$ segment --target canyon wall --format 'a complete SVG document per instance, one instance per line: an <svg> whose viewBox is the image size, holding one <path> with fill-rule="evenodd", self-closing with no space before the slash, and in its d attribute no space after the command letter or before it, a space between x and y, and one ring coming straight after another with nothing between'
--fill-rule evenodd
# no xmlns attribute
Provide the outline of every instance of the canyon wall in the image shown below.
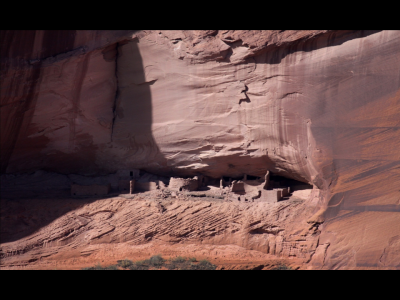
<svg viewBox="0 0 400 300"><path fill-rule="evenodd" d="M321 209L322 224L319 245L311 263L317 268L373 267L399 267L400 252L400 31L247 31L209 30L198 31L1 31L1 173L6 174L33 172L40 169L66 174L105 175L123 169L138 168L161 175L185 176L202 174L217 178L221 176L239 177L244 174L263 176L268 169L273 173L310 183L323 192L316 209Z"/></svg>

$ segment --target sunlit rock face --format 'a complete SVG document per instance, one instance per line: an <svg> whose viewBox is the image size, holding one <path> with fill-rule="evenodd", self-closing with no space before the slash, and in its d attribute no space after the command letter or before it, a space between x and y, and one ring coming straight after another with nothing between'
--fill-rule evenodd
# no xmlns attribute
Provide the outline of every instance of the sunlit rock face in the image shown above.
<svg viewBox="0 0 400 300"><path fill-rule="evenodd" d="M224 31L210 30L206 31L141 31L1 32L1 107L1 173L31 172L42 169L68 174L72 173L88 175L113 173L120 169L139 168L162 175L192 176L197 174L238 177L244 174L262 176L268 171L309 183L322 190L324 197L317 206L325 209L323 229L313 264L318 267L327 268L392 266L400 254L396 251L400 235L400 31Z"/></svg>

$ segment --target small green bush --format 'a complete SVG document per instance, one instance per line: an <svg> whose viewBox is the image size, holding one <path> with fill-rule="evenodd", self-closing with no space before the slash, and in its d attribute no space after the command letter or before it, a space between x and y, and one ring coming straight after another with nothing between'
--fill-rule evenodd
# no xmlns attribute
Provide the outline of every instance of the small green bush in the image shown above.
<svg viewBox="0 0 400 300"><path fill-rule="evenodd" d="M104 267L103 270L119 270L117 265L109 265L111 266Z"/></svg>
<svg viewBox="0 0 400 300"><path fill-rule="evenodd" d="M168 270L191 270L192 268L192 264L189 259L179 256L177 257L168 261L171 263L166 263L165 266Z"/></svg>
<svg viewBox="0 0 400 300"><path fill-rule="evenodd" d="M177 269L177 266L176 265L172 263L173 264L166 264L165 267L169 270L173 270Z"/></svg>
<svg viewBox="0 0 400 300"><path fill-rule="evenodd" d="M162 266L169 270L215 270L217 267L206 260L202 260L196 264L197 261L195 257L190 258L186 258L179 256L173 259L166 260L159 255L154 255L150 259L134 262L127 259L117 261L117 265L112 265L104 267L99 264L93 267L84 268L81 270L119 270L118 266L119 267L124 269L135 270L139 270L160 269Z"/></svg>
<svg viewBox="0 0 400 300"><path fill-rule="evenodd" d="M192 266L192 270L214 270L216 269L216 265L211 264L209 261L205 260L201 260L197 265L193 264Z"/></svg>
<svg viewBox="0 0 400 300"><path fill-rule="evenodd" d="M104 267L99 264L95 265L97 266L92 267L88 267L81 269L84 270L118 270L118 267L116 265L112 265Z"/></svg>
<svg viewBox="0 0 400 300"><path fill-rule="evenodd" d="M134 264L133 261L126 259L124 260L118 260L117 263L118 266L123 268L126 269L133 265Z"/></svg>
<svg viewBox="0 0 400 300"><path fill-rule="evenodd" d="M103 270L103 267L99 264L95 265L97 266L85 268L83 269L87 270Z"/></svg>
<svg viewBox="0 0 400 300"><path fill-rule="evenodd" d="M162 258L161 255L154 255L156 256L152 256L149 260L150 267L151 266L157 268L158 268L162 267L163 263L164 265L165 259Z"/></svg>
<svg viewBox="0 0 400 300"><path fill-rule="evenodd" d="M148 270L149 268L149 266L144 264L138 264L136 261L136 263L132 265L127 269L132 270Z"/></svg>
<svg viewBox="0 0 400 300"><path fill-rule="evenodd" d="M187 260L186 259L180 256L177 257L173 259L172 260L173 263L183 263Z"/></svg>
<svg viewBox="0 0 400 300"><path fill-rule="evenodd" d="M271 269L272 270L293 270L291 267L284 264L279 264L279 265Z"/></svg>

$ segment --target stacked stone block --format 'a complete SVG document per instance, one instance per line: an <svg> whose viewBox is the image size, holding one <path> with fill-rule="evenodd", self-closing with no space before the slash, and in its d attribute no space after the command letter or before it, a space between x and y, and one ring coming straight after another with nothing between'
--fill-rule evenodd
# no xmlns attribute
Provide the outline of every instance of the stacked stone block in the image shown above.
<svg viewBox="0 0 400 300"><path fill-rule="evenodd" d="M187 179L183 178L171 177L170 179L169 186L168 186L170 190L181 191L195 191L199 188L199 183L198 178L192 178L194 179L188 178Z"/></svg>

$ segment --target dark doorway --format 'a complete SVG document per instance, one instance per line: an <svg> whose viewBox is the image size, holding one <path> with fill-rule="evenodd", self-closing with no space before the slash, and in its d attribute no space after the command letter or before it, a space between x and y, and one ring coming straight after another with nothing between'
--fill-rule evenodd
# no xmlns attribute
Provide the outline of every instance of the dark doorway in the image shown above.
<svg viewBox="0 0 400 300"><path fill-rule="evenodd" d="M290 191L301 190L308 189L312 189L313 187L312 185L299 181L281 176L271 173L270 174L270 187L273 188L286 187L290 187Z"/></svg>

